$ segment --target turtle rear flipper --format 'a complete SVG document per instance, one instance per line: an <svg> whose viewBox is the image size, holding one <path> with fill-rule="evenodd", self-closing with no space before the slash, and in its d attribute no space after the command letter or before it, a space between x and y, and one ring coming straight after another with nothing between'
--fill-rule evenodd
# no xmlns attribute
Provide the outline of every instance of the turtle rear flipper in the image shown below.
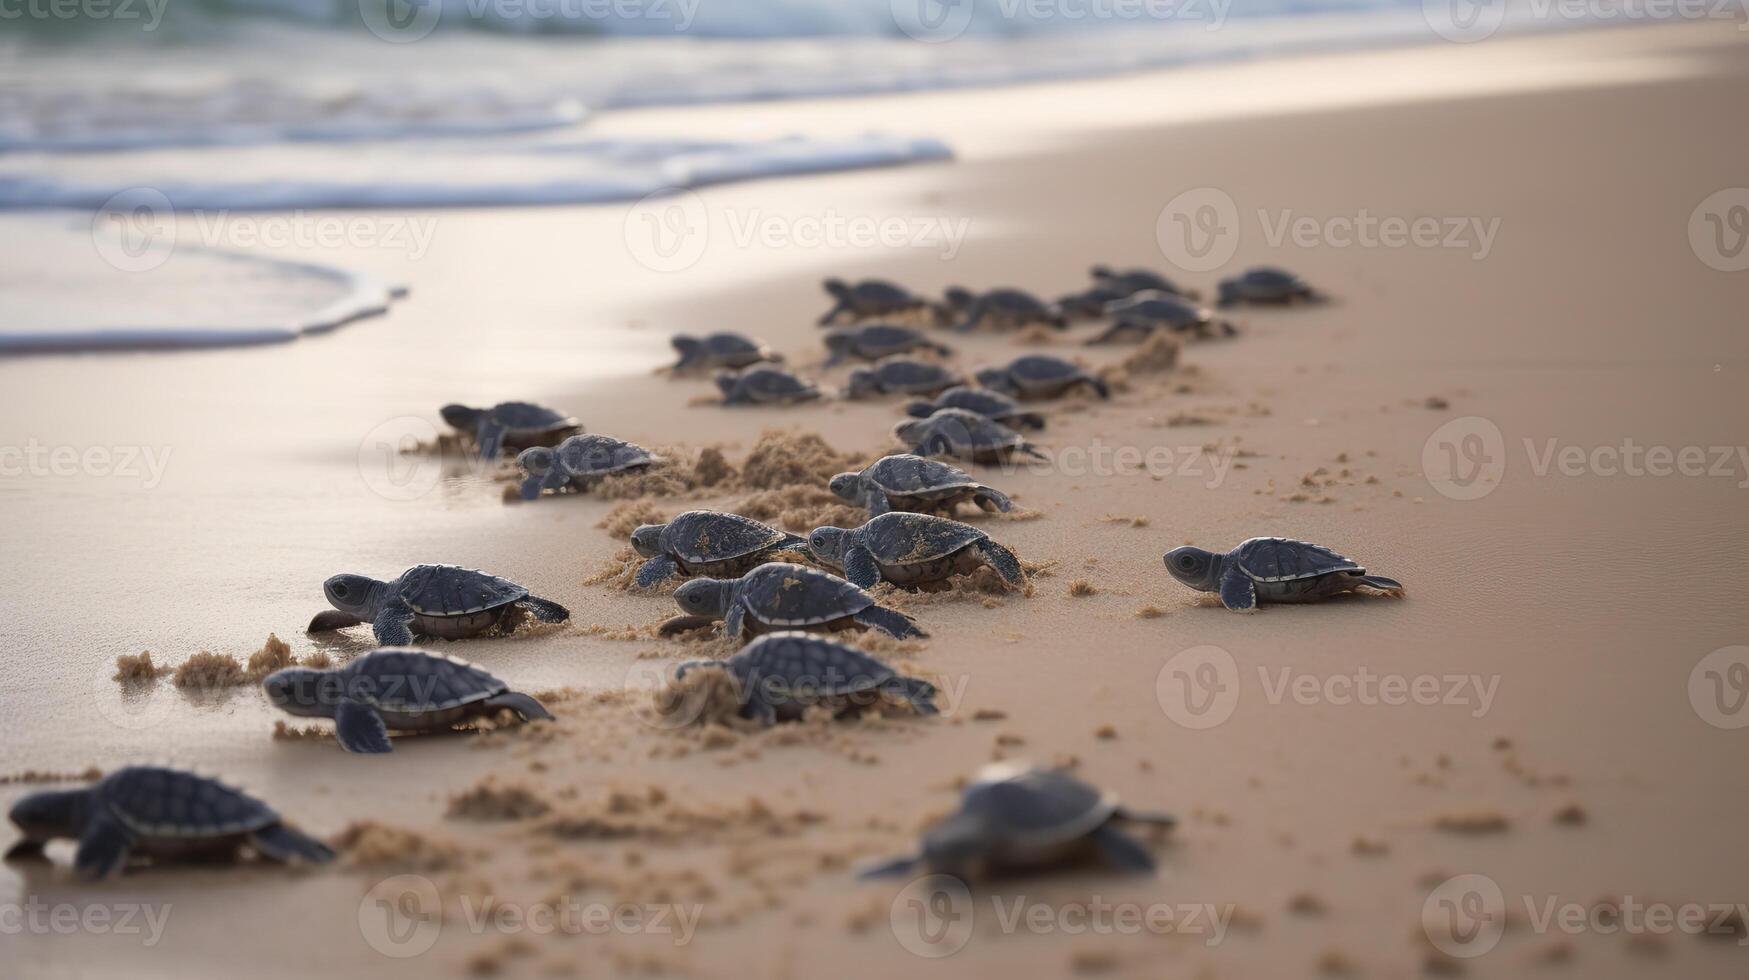
<svg viewBox="0 0 1749 980"><path fill-rule="evenodd" d="M134 838L121 823L108 816L101 816L93 820L81 839L75 856L74 867L79 874L91 880L101 880L118 872L126 863Z"/></svg>
<svg viewBox="0 0 1749 980"><path fill-rule="evenodd" d="M973 500L981 509L987 512L999 512L1006 513L1012 510L1012 502L1007 495L991 488L982 488L974 494Z"/></svg>
<svg viewBox="0 0 1749 980"><path fill-rule="evenodd" d="M538 720L554 720L554 716L532 696L514 691L506 691L482 703L489 709L507 709L516 713L523 721Z"/></svg>
<svg viewBox="0 0 1749 980"><path fill-rule="evenodd" d="M1100 399L1109 399L1111 394L1110 389L1106 382L1101 379L1091 375L1084 375L1080 380L1094 391Z"/></svg>
<svg viewBox="0 0 1749 980"><path fill-rule="evenodd" d="M356 617L338 610L326 610L315 615L310 622L306 631L310 633L327 632L358 625L364 621Z"/></svg>
<svg viewBox="0 0 1749 980"><path fill-rule="evenodd" d="M1132 836L1108 823L1093 832L1093 840L1101 855L1109 865L1120 870L1138 873L1151 873L1156 869L1153 857L1143 845Z"/></svg>
<svg viewBox="0 0 1749 980"><path fill-rule="evenodd" d="M678 566L672 558L664 555L646 560L639 568L634 579L634 585L639 588L651 588L663 581L678 574L679 570Z"/></svg>
<svg viewBox="0 0 1749 980"><path fill-rule="evenodd" d="M1358 582L1362 585L1394 597L1401 598L1406 594L1406 588L1399 582L1384 576L1372 575L1363 575L1358 577Z"/></svg>
<svg viewBox="0 0 1749 980"><path fill-rule="evenodd" d="M335 712L336 737L343 749L350 752L371 754L392 752L392 746L388 737L386 726L378 712L370 706L354 701L342 701Z"/></svg>
<svg viewBox="0 0 1749 980"><path fill-rule="evenodd" d="M1255 583L1234 564L1223 573L1219 583L1219 592L1221 600L1228 609L1239 612L1252 612L1256 610L1257 600Z"/></svg>
<svg viewBox="0 0 1749 980"><path fill-rule="evenodd" d="M935 685L921 679L908 677L896 677L891 686L892 692L906 700L919 715L934 715L940 713L934 702L936 691Z"/></svg>
<svg viewBox="0 0 1749 980"><path fill-rule="evenodd" d="M917 625L910 617L896 611L876 605L872 605L853 616L855 620L862 625L881 630L896 638L926 637L928 634Z"/></svg>
<svg viewBox="0 0 1749 980"><path fill-rule="evenodd" d="M289 863L296 858L312 863L326 863L336 856L334 851L322 842L281 824L274 824L252 833L249 838L251 846L266 858L282 863Z"/></svg>
<svg viewBox="0 0 1749 980"><path fill-rule="evenodd" d="M518 602L538 620L545 623L562 623L569 619L570 614L567 608L553 601L532 595L528 595Z"/></svg>
<svg viewBox="0 0 1749 980"><path fill-rule="evenodd" d="M1013 553L1003 546L988 539L984 539L975 546L984 561L1002 577L1006 584L1012 588L1024 587L1026 582L1023 570L1018 560Z"/></svg>

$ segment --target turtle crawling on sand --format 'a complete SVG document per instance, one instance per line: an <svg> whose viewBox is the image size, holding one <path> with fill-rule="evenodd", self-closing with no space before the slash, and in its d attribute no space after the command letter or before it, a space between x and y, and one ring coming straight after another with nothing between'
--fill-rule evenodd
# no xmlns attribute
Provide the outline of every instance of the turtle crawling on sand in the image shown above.
<svg viewBox="0 0 1749 980"><path fill-rule="evenodd" d="M918 399L906 405L907 414L916 418L927 418L943 408L955 408L970 411L1012 429L1042 430L1045 426L1045 418L1037 413L1024 411L1013 398L989 389L961 385L944 391L931 400Z"/></svg>
<svg viewBox="0 0 1749 980"><path fill-rule="evenodd" d="M829 631L855 627L875 628L899 638L927 636L909 616L880 606L865 591L828 572L793 563L775 562L763 564L737 579L696 578L681 585L673 595L678 606L687 614L665 622L660 630L665 634L700 628L722 619L726 637L749 637L789 629Z"/></svg>
<svg viewBox="0 0 1749 980"><path fill-rule="evenodd" d="M771 351L762 344L741 334L732 332L716 332L699 337L683 334L675 334L669 343L681 357L671 370L678 372L705 369L738 369L763 361L782 362L782 355Z"/></svg>
<svg viewBox="0 0 1749 980"><path fill-rule="evenodd" d="M895 511L923 513L938 511L951 512L961 501L971 501L985 511L1009 512L1013 504L1005 494L975 481L961 469L942 462L910 454L893 454L882 458L861 471L836 474L829 482L829 489L840 498L854 505L866 508L872 517Z"/></svg>
<svg viewBox="0 0 1749 980"><path fill-rule="evenodd" d="M308 626L310 632L330 631L370 621L377 642L385 647L411 644L414 633L451 640L478 636L502 625L515 607L526 611L542 622L557 623L567 621L570 612L556 602L531 595L525 587L488 573L452 565L428 564L414 566L387 582L356 574L338 574L324 581L324 594L334 609L317 614Z"/></svg>
<svg viewBox="0 0 1749 980"><path fill-rule="evenodd" d="M825 336L824 342L830 354L824 366L832 367L848 359L875 361L920 350L928 351L943 357L952 356L952 348L929 339L912 327L888 324L871 324L864 326L835 329Z"/></svg>
<svg viewBox="0 0 1749 980"><path fill-rule="evenodd" d="M1152 873L1156 865L1147 847L1115 825L1120 821L1150 823L1170 828L1176 821L1171 815L1126 809L1116 796L1061 772L1006 762L987 765L963 791L958 810L923 833L920 851L865 867L858 876L865 878L910 874L917 868L974 880L1096 857L1115 869L1138 873Z"/></svg>
<svg viewBox="0 0 1749 980"><path fill-rule="evenodd" d="M1068 360L1048 355L1033 354L1020 357L1003 367L984 368L975 373L979 384L1024 401L1055 398L1077 386L1086 386L1102 399L1109 398L1110 392L1106 383Z"/></svg>
<svg viewBox="0 0 1749 980"><path fill-rule="evenodd" d="M500 403L489 408L475 408L459 404L444 405L439 411L446 423L475 439L481 458L495 459L501 448L520 450L538 446L553 446L583 430L578 420L550 408L529 402L512 401Z"/></svg>
<svg viewBox="0 0 1749 980"><path fill-rule="evenodd" d="M641 525L631 533L632 547L647 560L636 573L635 585L647 589L675 575L735 578L786 550L800 553L806 546L803 538L739 515L694 509L680 514L666 524Z"/></svg>
<svg viewBox="0 0 1749 980"><path fill-rule="evenodd" d="M1106 311L1113 321L1112 326L1086 342L1091 345L1121 341L1140 341L1160 331L1175 334L1184 334L1206 339L1217 335L1232 336L1238 332L1228 321L1215 319L1211 311L1170 294L1156 292L1138 294L1112 304Z"/></svg>
<svg viewBox="0 0 1749 980"><path fill-rule="evenodd" d="M901 394L921 396L931 396L964 383L963 376L938 364L904 357L890 357L870 367L857 368L850 373L844 395L848 399L859 399L886 394Z"/></svg>
<svg viewBox="0 0 1749 980"><path fill-rule="evenodd" d="M1060 330L1067 328L1067 320L1063 313L1026 291L1009 288L1000 288L980 294L955 286L948 289L945 295L947 309L962 315L961 321L953 326L956 331L970 332L986 325L1001 329L1018 328L1040 324Z"/></svg>
<svg viewBox="0 0 1749 980"><path fill-rule="evenodd" d="M945 456L988 464L999 464L1021 455L1041 460L1047 458L1016 432L981 415L958 408L947 408L936 411L927 419L913 419L897 423L893 435L919 456Z"/></svg>
<svg viewBox="0 0 1749 980"><path fill-rule="evenodd" d="M953 575L968 573L987 565L997 572L1009 588L1024 588L1026 578L1015 555L973 526L942 517L917 513L893 512L877 516L857 528L819 527L808 535L807 550L820 563L843 569L846 580L861 588L871 588L883 580L903 587L942 581Z"/></svg>
<svg viewBox="0 0 1749 980"><path fill-rule="evenodd" d="M1237 276L1221 280L1218 292L1217 305L1224 308L1242 304L1271 305L1289 305L1299 302L1320 302L1323 297L1296 274L1275 267L1254 267Z"/></svg>
<svg viewBox="0 0 1749 980"><path fill-rule="evenodd" d="M819 319L820 326L828 326L846 316L853 322L865 319L913 313L931 309L930 303L900 286L883 280L869 279L852 284L836 278L823 280L822 287L835 299L835 305Z"/></svg>
<svg viewBox="0 0 1749 980"><path fill-rule="evenodd" d="M782 405L815 400L821 397L820 389L812 382L780 369L768 367L751 367L737 374L729 373L719 374L714 380L723 395L722 405Z"/></svg>
<svg viewBox="0 0 1749 980"><path fill-rule="evenodd" d="M1175 579L1199 591L1217 593L1228 610L1252 613L1262 602L1283 603L1311 601L1336 594L1354 591L1370 591L1401 598L1406 592L1401 583L1389 578L1368 574L1365 567L1327 548L1287 538L1261 537L1248 539L1224 555L1189 546L1175 548L1163 557L1167 569Z"/></svg>
<svg viewBox="0 0 1749 980"><path fill-rule="evenodd" d="M852 707L865 707L885 695L907 701L918 714L937 715L934 686L920 679L902 676L877 659L849 645L803 631L782 631L761 636L724 661L691 661L677 667L677 680L694 670L726 670L737 679L743 703L742 714L768 724L800 718L808 706L825 701Z"/></svg>
<svg viewBox="0 0 1749 980"><path fill-rule="evenodd" d="M344 750L357 753L386 753L392 750L387 731L446 731L465 719L495 716L500 710L512 710L524 721L554 717L534 698L508 689L505 683L478 667L460 660L412 649L378 649L330 671L298 667L282 669L264 678L263 689L273 705L296 716L331 718L335 723L335 736Z"/></svg>
<svg viewBox="0 0 1749 980"><path fill-rule="evenodd" d="M518 455L516 462L524 475L518 490L523 500L535 500L545 491L558 491L571 487L584 492L603 477L643 469L658 461L659 457L639 445L603 435L590 434L571 437L553 448L531 448Z"/></svg>
<svg viewBox="0 0 1749 980"><path fill-rule="evenodd" d="M325 844L285 825L277 813L261 801L210 778L171 768L132 766L112 772L87 788L36 792L16 802L9 817L23 837L6 852L6 860L43 856L43 845L57 839L77 839L74 869L87 879L101 879L121 871L131 855L159 857L233 857L243 844L267 859L283 863L299 860L322 864L336 856Z"/></svg>
<svg viewBox="0 0 1749 980"><path fill-rule="evenodd" d="M1090 275L1098 286L1117 293L1119 298L1149 291L1155 291L1175 295L1194 302L1200 298L1198 291L1183 288L1155 271L1139 268L1120 270L1097 264L1090 269Z"/></svg>

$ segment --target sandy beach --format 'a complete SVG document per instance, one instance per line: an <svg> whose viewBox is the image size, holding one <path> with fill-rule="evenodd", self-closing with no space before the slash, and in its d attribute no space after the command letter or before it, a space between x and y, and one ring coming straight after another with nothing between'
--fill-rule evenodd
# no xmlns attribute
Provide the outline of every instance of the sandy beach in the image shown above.
<svg viewBox="0 0 1749 980"><path fill-rule="evenodd" d="M360 213L379 222L431 219L428 250L339 248L323 256L409 290L388 315L283 346L168 354L0 359L0 445L144 448L138 474L8 474L0 484L14 585L5 611L8 806L51 774L166 760L246 785L307 831L351 845L332 868L160 868L89 886L61 866L6 864L0 898L17 906L142 906L163 915L162 931L0 929L0 971L16 977L893 976L1736 976L1744 967L1743 710L1717 682L1745 639L1747 280L1705 210L1743 180L1749 37L1729 23L1695 23L1320 55L993 89L627 112L603 121L604 136L688 130L699 138L900 133L947 140L956 159L881 170L733 183L644 204ZM1251 264L1290 267L1333 298L1322 306L1228 311L1239 336L1185 344L1172 370L1118 369L1115 397L1045 403L1044 465L974 470L1024 513L970 519L1036 567L1030 594L894 596L932 635L882 650L939 685L943 717L809 723L761 732L656 723L649 690L702 645L654 635L675 604L607 582L632 502L577 495L507 505L499 474L381 447L435 434L439 404L527 398L567 408L589 427L691 460L713 447L739 468L769 430L864 460L889 450L902 399L736 410L705 404L709 379L667 377L670 333L743 330L834 391L848 371L821 368L822 277L885 277L925 293L1015 284L1052 298L1083 287L1092 264L1158 268L1201 289ZM204 693L115 683L116 657L147 651L172 666L203 650L247 656L273 632L298 655L368 651L370 631L305 635L328 574L390 575L421 561L484 567L570 606L571 623L441 646L548 700L559 720L479 734L398 739L392 758L343 754L330 738L275 739L277 715L253 686ZM858 883L856 863L906 850L979 765L1000 758L1066 766L1135 805L1178 815L1152 878L1079 871L975 888L945 941L918 927L907 880ZM1170 580L1160 556L1183 543L1221 550L1262 534L1318 541L1408 585L1407 598L1356 597L1241 616ZM1133 348L1080 346L1096 325L1059 337L943 334L964 370L1038 351L1117 368ZM1468 889L1492 884L1489 948L1430 940L1423 912ZM651 512L743 508L766 487L747 477L641 502ZM1204 272L1174 219L1231 207ZM1722 935L1618 924L1650 907L1698 913ZM686 209L692 240L648 237L669 205ZM572 908L590 925L553 929L542 911Z"/></svg>

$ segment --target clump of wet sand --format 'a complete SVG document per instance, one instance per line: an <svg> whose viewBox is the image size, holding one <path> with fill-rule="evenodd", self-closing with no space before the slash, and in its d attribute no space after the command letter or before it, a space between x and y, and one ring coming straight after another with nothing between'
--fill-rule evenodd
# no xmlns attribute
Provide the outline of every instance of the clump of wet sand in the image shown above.
<svg viewBox="0 0 1749 980"><path fill-rule="evenodd" d="M153 679L167 673L173 673L172 682L179 688L205 690L240 686L257 683L275 671L294 665L323 670L333 663L326 653L318 651L301 659L293 655L289 645L271 633L262 648L250 655L245 663L231 655L200 651L173 668L154 666L148 651L136 657L118 657L115 679L124 683Z"/></svg>
<svg viewBox="0 0 1749 980"><path fill-rule="evenodd" d="M1155 333L1122 359L1120 366L1129 375L1156 373L1169 370L1177 366L1181 349L1179 341L1165 334Z"/></svg>
<svg viewBox="0 0 1749 980"><path fill-rule="evenodd" d="M293 726L282 720L276 720L271 737L276 741L307 741L334 740L333 730L317 725Z"/></svg>
<svg viewBox="0 0 1749 980"><path fill-rule="evenodd" d="M1068 587L1068 594L1072 597L1086 597L1098 594L1099 588L1090 581L1084 578L1079 578L1072 581Z"/></svg>
<svg viewBox="0 0 1749 980"><path fill-rule="evenodd" d="M824 821L823 815L804 809L780 811L757 795L740 803L692 804L675 800L663 789L653 786L640 789L611 789L605 797L578 805L549 819L541 829L558 838L576 841L637 839L666 841L683 840L694 844L714 840L752 840L791 836Z"/></svg>
<svg viewBox="0 0 1749 980"><path fill-rule="evenodd" d="M446 814L447 818L480 821L509 821L530 819L546 815L552 808L544 796L529 786L518 784L501 784L489 779L477 784L473 787L449 798Z"/></svg>
<svg viewBox="0 0 1749 980"><path fill-rule="evenodd" d="M849 506L823 486L793 484L784 487L756 492L735 506L734 513L771 524L787 531L804 533L817 527L830 526L850 528L860 526L868 517L863 510Z"/></svg>
<svg viewBox="0 0 1749 980"><path fill-rule="evenodd" d="M670 518L665 510L652 502L640 498L617 503L596 525L618 539L628 538L637 527L649 524L664 524Z"/></svg>
<svg viewBox="0 0 1749 980"><path fill-rule="evenodd" d="M743 463L740 472L740 485L747 489L768 490L797 485L823 488L836 473L862 469L873 460L866 456L839 452L816 433L773 430L763 432Z"/></svg>
<svg viewBox="0 0 1749 980"><path fill-rule="evenodd" d="M150 651L143 651L137 655L121 655L117 657L116 664L117 671L111 679L123 683L141 683L155 680L160 676L171 672L175 668L158 666L154 663Z"/></svg>
<svg viewBox="0 0 1749 980"><path fill-rule="evenodd" d="M407 828L393 826L372 820L354 821L329 841L331 845L344 855L347 867L363 869L398 869L410 871L435 871L455 866L463 856L462 848L453 841Z"/></svg>
<svg viewBox="0 0 1749 980"><path fill-rule="evenodd" d="M175 670L172 681L179 688L208 689L238 686L248 683L243 667L236 658L227 654L215 654L208 651L200 651L181 663Z"/></svg>
<svg viewBox="0 0 1749 980"><path fill-rule="evenodd" d="M103 777L103 771L95 767L90 767L80 773L68 773L37 770L25 770L14 774L0 775L0 785L21 784L44 784L74 782L95 782Z"/></svg>

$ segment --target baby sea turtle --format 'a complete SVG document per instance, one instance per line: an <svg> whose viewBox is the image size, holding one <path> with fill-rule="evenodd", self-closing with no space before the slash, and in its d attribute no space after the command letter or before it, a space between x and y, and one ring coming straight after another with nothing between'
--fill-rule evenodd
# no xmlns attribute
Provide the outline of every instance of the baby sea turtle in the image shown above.
<svg viewBox="0 0 1749 980"><path fill-rule="evenodd" d="M902 587L942 581L953 575L969 573L988 564L1011 589L1025 586L1025 578L1017 557L973 526L942 517L918 513L892 512L874 517L858 528L819 527L808 536L808 551L818 562L843 569L846 580L861 588L871 588L883 580Z"/></svg>
<svg viewBox="0 0 1749 980"><path fill-rule="evenodd" d="M482 458L494 459L503 447L518 450L539 446L552 446L582 431L582 427L576 419L544 406L527 402L514 401L500 403L490 408L475 408L458 404L445 405L439 410L445 422L458 431L473 436Z"/></svg>
<svg viewBox="0 0 1749 980"><path fill-rule="evenodd" d="M881 394L899 394L932 396L965 382L962 376L938 364L902 357L884 359L871 367L856 368L850 373L845 393L845 398L858 399Z"/></svg>
<svg viewBox="0 0 1749 980"><path fill-rule="evenodd" d="M930 309L930 303L900 286L883 280L869 279L852 284L836 278L829 278L822 283L823 289L834 298L835 304L819 321L820 326L828 326L847 313L852 321L911 313Z"/></svg>
<svg viewBox="0 0 1749 980"><path fill-rule="evenodd" d="M1288 305L1297 302L1316 302L1322 297L1308 284L1296 274L1274 267L1254 267L1237 276L1220 280L1217 306L1226 307L1242 304L1275 305Z"/></svg>
<svg viewBox="0 0 1749 980"><path fill-rule="evenodd" d="M426 564L413 566L394 579L384 582L359 574L338 574L324 581L324 595L335 609L318 614L309 624L309 632L327 631L369 622L379 645L400 646L411 644L413 633L431 637L458 639L478 636L503 624L516 606L543 622L558 623L568 620L569 610L555 602L531 595L524 586L485 572L450 565Z"/></svg>
<svg viewBox="0 0 1749 980"><path fill-rule="evenodd" d="M1006 762L987 765L963 791L958 810L923 833L920 851L864 868L862 878L908 874L917 868L967 879L982 879L1096 856L1114 869L1150 874L1156 865L1147 847L1114 824L1119 820L1171 827L1177 822L1171 815L1126 809L1113 793L1098 789L1063 772Z"/></svg>
<svg viewBox="0 0 1749 980"><path fill-rule="evenodd" d="M1260 602L1305 602L1340 593L1371 590L1400 598L1405 592L1403 585L1393 579L1367 574L1365 567L1325 547L1280 537L1249 538L1225 555L1187 546L1174 549L1164 556L1165 565L1172 577L1198 591L1218 593L1228 610L1253 612Z"/></svg>
<svg viewBox="0 0 1749 980"><path fill-rule="evenodd" d="M723 396L722 405L782 405L815 400L821 397L820 389L812 382L780 369L767 367L752 367L735 374L727 373L717 375L715 381Z"/></svg>
<svg viewBox="0 0 1749 980"><path fill-rule="evenodd" d="M895 426L893 435L919 456L945 456L988 464L999 464L1020 455L1042 460L1046 457L1016 432L981 415L958 408L936 410L929 418L903 421Z"/></svg>
<svg viewBox="0 0 1749 980"><path fill-rule="evenodd" d="M1109 285L1097 284L1082 291L1065 295L1056 301L1056 306L1068 319L1075 320L1097 319L1103 317L1108 304L1125 298L1131 294Z"/></svg>
<svg viewBox="0 0 1749 980"><path fill-rule="evenodd" d="M1090 268L1090 274L1097 285L1118 293L1119 298L1147 291L1157 291L1175 295L1194 301L1200 298L1195 290L1182 288L1167 278L1151 270L1139 269L1117 270L1101 264Z"/></svg>
<svg viewBox="0 0 1749 980"><path fill-rule="evenodd" d="M830 479L829 488L834 494L853 505L865 507L872 517L895 511L925 513L939 510L951 513L958 503L969 500L985 511L1009 512L1013 504L1005 494L975 481L963 471L951 465L912 454L893 454L880 459L860 472L841 473Z"/></svg>
<svg viewBox="0 0 1749 980"><path fill-rule="evenodd" d="M1111 342L1144 340L1156 331L1193 335L1200 338L1208 338L1219 334L1229 336L1236 334L1236 329L1225 320L1215 320L1213 313L1207 309L1166 293L1151 292L1138 294L1112 304L1106 311L1113 321L1110 328L1086 342L1091 345Z"/></svg>
<svg viewBox="0 0 1749 980"><path fill-rule="evenodd" d="M122 870L131 855L159 857L234 857L239 847L246 844L263 857L283 864L298 859L321 864L336 856L327 845L284 824L277 813L261 801L214 780L185 771L149 766L131 766L114 771L86 788L42 791L26 796L11 807L10 818L23 835L5 854L6 860L43 857L43 845L59 838L79 841L74 860L75 871L90 879L102 879Z"/></svg>
<svg viewBox="0 0 1749 980"><path fill-rule="evenodd" d="M716 620L724 621L724 634L729 637L747 637L794 628L828 631L860 626L877 629L899 638L927 636L909 616L881 606L863 590L827 572L794 563L774 562L761 565L737 579L696 578L681 585L674 594L677 605L687 614L667 621L661 628L664 634L703 627Z"/></svg>
<svg viewBox="0 0 1749 980"><path fill-rule="evenodd" d="M331 718L335 723L335 735L343 750L359 753L386 753L392 750L387 731L443 731L467 719L495 716L501 709L515 712L523 721L554 718L534 697L510 690L502 680L467 662L414 649L378 649L337 668L326 670L297 667L283 669L265 677L262 687L272 704L296 716Z"/></svg>
<svg viewBox="0 0 1749 980"><path fill-rule="evenodd" d="M674 335L669 343L681 357L672 370L682 372L698 369L740 368L764 361L782 362L782 355L773 352L760 343L741 334L732 332L716 332L699 337L683 334Z"/></svg>
<svg viewBox="0 0 1749 980"><path fill-rule="evenodd" d="M604 477L645 468L658 461L659 457L639 445L603 435L588 434L571 437L553 448L531 448L518 455L516 462L525 476L520 485L520 497L532 501L544 491L558 491L570 486L583 492Z"/></svg>
<svg viewBox="0 0 1749 980"><path fill-rule="evenodd" d="M953 349L927 338L919 331L910 327L888 324L872 324L864 326L834 329L823 339L830 354L824 366L830 367L849 359L874 361L919 350L929 351L944 357L952 356Z"/></svg>
<svg viewBox="0 0 1749 980"><path fill-rule="evenodd" d="M800 718L808 706L825 701L848 708L867 707L884 695L907 701L919 715L938 714L933 699L937 690L927 681L900 675L885 664L855 647L803 631L783 631L760 636L725 661L692 661L677 667L677 680L693 670L714 669L726 670L737 680L743 702L742 714L768 724Z"/></svg>
<svg viewBox="0 0 1749 980"><path fill-rule="evenodd" d="M1053 398L1078 385L1085 385L1102 398L1109 398L1110 390L1104 381L1087 373L1077 365L1058 357L1034 354L1019 357L1005 367L981 369L976 374L977 381L986 387L1023 400L1035 400Z"/></svg>
<svg viewBox="0 0 1749 980"><path fill-rule="evenodd" d="M634 580L638 587L649 588L674 575L734 578L771 559L775 554L787 550L801 552L806 545L802 538L740 515L693 509L679 515L667 523L643 525L632 531L631 542L637 553L648 559L639 569Z"/></svg>
<svg viewBox="0 0 1749 980"><path fill-rule="evenodd" d="M906 413L915 418L927 418L943 408L955 408L970 411L1015 430L1026 429L1039 430L1045 427L1045 418L1037 413L1023 411L1014 399L993 390L961 385L944 391L932 400L915 400L906 405Z"/></svg>
<svg viewBox="0 0 1749 980"><path fill-rule="evenodd" d="M1004 288L978 294L957 286L948 289L945 294L947 307L961 315L962 319L953 329L969 333L984 324L998 328L1018 328L1040 323L1058 329L1067 329L1067 320L1063 314L1030 293L1017 289Z"/></svg>

